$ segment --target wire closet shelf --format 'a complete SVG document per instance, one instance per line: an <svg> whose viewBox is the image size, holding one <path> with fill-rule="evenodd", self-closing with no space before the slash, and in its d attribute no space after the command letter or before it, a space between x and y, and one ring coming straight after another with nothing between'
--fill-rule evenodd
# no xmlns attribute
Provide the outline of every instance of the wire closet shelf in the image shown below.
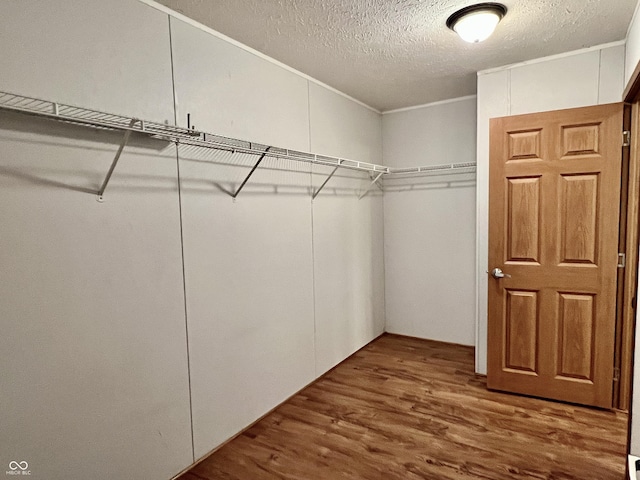
<svg viewBox="0 0 640 480"><path fill-rule="evenodd" d="M334 169L324 183L314 194L313 199L339 168L367 172L373 180L371 187L383 176L397 176L458 173L474 173L476 166L474 162L397 168L342 158L316 154L266 145L198 131L193 128L184 128L96 110L0 91L0 110L6 110L92 128L120 131L124 132L124 137L105 180L97 195L102 196L131 134L135 133L170 142L237 153L256 155L260 158L239 189L232 197L235 197L265 156L275 157L333 167Z"/></svg>

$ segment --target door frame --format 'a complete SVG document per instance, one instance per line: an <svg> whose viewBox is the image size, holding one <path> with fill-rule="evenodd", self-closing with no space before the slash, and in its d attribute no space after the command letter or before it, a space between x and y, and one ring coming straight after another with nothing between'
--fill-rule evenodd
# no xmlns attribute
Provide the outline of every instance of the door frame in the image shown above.
<svg viewBox="0 0 640 480"><path fill-rule="evenodd" d="M631 138L629 155L627 221L626 244L627 266L625 270L625 279L624 292L626 299L622 308L623 327L621 332L620 365L619 399L624 403L625 399L628 412L628 426L627 453L630 453L631 441L631 429L633 414L633 394L634 388L633 381L635 358L636 307L638 291L638 254L640 243L639 232L640 224L640 60L634 70L623 93L623 101L631 105Z"/></svg>
<svg viewBox="0 0 640 480"><path fill-rule="evenodd" d="M638 152L637 139L639 132L638 104L634 108L627 103L625 107L624 120L625 130L631 131L631 146L623 148L621 187L621 202L619 232L619 252L624 253L625 268L619 270L618 278L617 299L616 340L614 366L618 369L618 381L614 383L614 408L624 411L629 411L631 400L631 385L633 374L633 357L635 322L635 297L637 293L637 282L639 234L640 176L640 167L637 156Z"/></svg>

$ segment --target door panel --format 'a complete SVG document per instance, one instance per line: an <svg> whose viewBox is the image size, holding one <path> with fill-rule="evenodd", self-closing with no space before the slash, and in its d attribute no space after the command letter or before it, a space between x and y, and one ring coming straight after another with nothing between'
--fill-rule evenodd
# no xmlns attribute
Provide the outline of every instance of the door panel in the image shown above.
<svg viewBox="0 0 640 480"><path fill-rule="evenodd" d="M594 337L595 318L594 295L589 295L566 293L559 293L560 305L558 355L558 368L557 375L569 379L579 379L593 381Z"/></svg>
<svg viewBox="0 0 640 480"><path fill-rule="evenodd" d="M561 175L560 182L560 197L561 213L560 222L561 254L560 261L563 266L570 264L597 265L597 258L598 198L599 174L570 175Z"/></svg>
<svg viewBox="0 0 640 480"><path fill-rule="evenodd" d="M540 192L540 177L528 177L523 178L509 178L508 183L508 246L507 261L533 262L538 263L540 251L540 224L539 220Z"/></svg>
<svg viewBox="0 0 640 480"><path fill-rule="evenodd" d="M505 367L510 370L518 370L524 372L537 373L537 353L536 346L538 340L537 336L539 320L538 309L538 297L537 292L523 291L506 291L506 318L505 328L506 358Z"/></svg>
<svg viewBox="0 0 640 480"><path fill-rule="evenodd" d="M490 388L603 407L611 407L613 371L622 135L622 104L608 105L493 119L491 123L489 264L491 269L500 268L509 276L489 281L489 345L488 384Z"/></svg>
<svg viewBox="0 0 640 480"><path fill-rule="evenodd" d="M540 159L541 143L541 129L535 129L528 131L515 131L509 133L509 146L510 148L508 161L512 161L536 159Z"/></svg>

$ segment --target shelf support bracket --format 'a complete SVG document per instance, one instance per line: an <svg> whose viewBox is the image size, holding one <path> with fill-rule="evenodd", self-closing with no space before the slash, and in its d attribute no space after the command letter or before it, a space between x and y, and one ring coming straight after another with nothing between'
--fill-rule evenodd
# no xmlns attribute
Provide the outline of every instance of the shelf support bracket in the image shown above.
<svg viewBox="0 0 640 480"><path fill-rule="evenodd" d="M251 170L240 185L236 191L231 195L233 199L236 199L238 195L244 187L250 178L258 167L269 151L271 147L268 147L260 157Z"/></svg>
<svg viewBox="0 0 640 480"><path fill-rule="evenodd" d="M131 134L131 130L126 130L123 137L122 141L109 169L109 170L97 194L100 200L101 199L109 183L113 173L118 163L123 151L129 140ZM132 119L129 124L129 128L132 128L139 119Z"/></svg>
<svg viewBox="0 0 640 480"><path fill-rule="evenodd" d="M359 200L360 200L366 196L369 191L370 191L374 184L377 184L378 180L380 179L384 172L380 172L372 181L364 192L359 196Z"/></svg>
<svg viewBox="0 0 640 480"><path fill-rule="evenodd" d="M314 200L336 172L339 168L342 162L340 159L338 164L332 171L319 188L314 192L312 196L312 200Z"/></svg>

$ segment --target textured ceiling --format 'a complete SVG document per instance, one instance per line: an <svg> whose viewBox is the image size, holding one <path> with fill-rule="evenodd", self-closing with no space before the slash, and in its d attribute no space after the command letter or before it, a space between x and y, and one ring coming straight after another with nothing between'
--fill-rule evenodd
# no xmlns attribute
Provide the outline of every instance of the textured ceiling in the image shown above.
<svg viewBox="0 0 640 480"><path fill-rule="evenodd" d="M480 44L466 44L444 25L448 16L459 8L476 2L464 0L157 0L162 4L307 74L382 111L467 95L476 93L476 71L623 39L638 0L503 0L509 11L492 37Z"/></svg>

